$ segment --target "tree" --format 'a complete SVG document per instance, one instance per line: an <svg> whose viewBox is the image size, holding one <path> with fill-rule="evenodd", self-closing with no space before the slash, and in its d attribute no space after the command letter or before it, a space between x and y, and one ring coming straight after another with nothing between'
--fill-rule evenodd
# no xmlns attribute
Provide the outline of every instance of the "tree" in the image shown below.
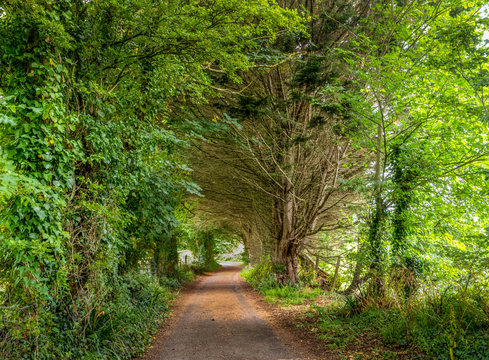
<svg viewBox="0 0 489 360"><path fill-rule="evenodd" d="M229 124L222 135L205 144L199 144L201 155L194 156L195 180L202 187L207 203L204 209L216 209L226 220L235 215L235 229L241 229L247 237L261 240L263 253L270 255L281 283L297 283L298 255L311 239L321 231L333 230L343 226L342 219L349 206L356 204L356 197L348 183L361 176L364 170L364 152L351 141L356 125L351 113L355 105L355 87L337 59L337 53L333 49L342 47L348 31L358 24L358 19L368 11L369 4L307 2L307 8L311 13L310 28L311 38L307 39L292 33L284 35L269 49L271 55L280 50L284 53L277 64L258 63L255 72L242 74L243 83L238 86L228 86L222 99L216 99L207 110L201 111L203 116ZM211 160L215 165L209 166Z"/></svg>
<svg viewBox="0 0 489 360"><path fill-rule="evenodd" d="M389 252L391 262L403 267L406 273L419 273L422 252L414 249L413 239L415 232L415 210L419 198L429 184L459 177L469 167L482 164L487 157L488 149L484 134L486 130L484 104L480 102L481 96L476 92L477 87L468 88L467 76L462 76L457 70L460 66L453 66L451 48L461 49L466 47L468 39L475 45L474 36L480 38L485 23L478 20L480 16L480 4L473 3L473 8L460 7L459 2L440 2L415 5L410 2L394 5L379 6L371 17L376 22L366 26L364 35L360 34L356 54L347 53L353 74L364 86L365 98L372 102L371 110L358 114L378 129L376 135L365 125L363 135L365 147L375 154L374 170L370 184L371 211L368 223L367 248L370 254L370 267L375 280L374 293L382 294L382 278L385 274ZM477 56L466 50L461 57L467 60L463 70L469 73L475 64L480 67L480 50ZM456 34L460 44L447 47L446 34ZM469 67L470 57L478 60ZM451 67L439 66L451 62Z"/></svg>
<svg viewBox="0 0 489 360"><path fill-rule="evenodd" d="M64 356L58 345L49 341L50 324L65 324L65 319L71 319L67 326L81 343L88 337L95 311L101 307L109 312L109 297L96 297L93 293L116 294L125 274L139 269L143 260L150 258L150 253L171 243L169 255L175 253L173 231L177 224L174 213L184 193L197 191L187 178L189 172L178 153L186 142L176 137L167 119L174 109L189 103L202 102L211 88L211 80L206 71L210 63L233 78L236 70L248 68L250 61L241 50L253 47L255 37L274 37L277 31L301 24L295 13L268 1L176 1L155 2L150 0L117 2L102 0L32 0L2 2L0 16L0 68L1 156L14 186L1 194L0 272L1 286L7 290L0 300L8 311L1 314L1 332L8 334L5 357L42 352Z"/></svg>

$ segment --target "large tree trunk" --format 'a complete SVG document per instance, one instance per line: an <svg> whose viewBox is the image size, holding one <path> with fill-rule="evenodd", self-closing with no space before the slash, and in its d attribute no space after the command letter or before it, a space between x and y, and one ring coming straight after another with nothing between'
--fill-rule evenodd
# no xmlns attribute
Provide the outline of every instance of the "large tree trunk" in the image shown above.
<svg viewBox="0 0 489 360"><path fill-rule="evenodd" d="M279 283L283 285L289 284L292 285L296 284L299 280L298 275L298 266L299 254L297 248L292 241L286 240L282 242L277 244L277 250L275 256L272 260L274 266L276 271L276 278Z"/></svg>

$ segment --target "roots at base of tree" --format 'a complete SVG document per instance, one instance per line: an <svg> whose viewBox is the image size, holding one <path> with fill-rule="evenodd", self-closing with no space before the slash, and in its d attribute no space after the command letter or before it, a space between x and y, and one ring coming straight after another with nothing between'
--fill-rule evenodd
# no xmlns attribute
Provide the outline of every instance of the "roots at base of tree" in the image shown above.
<svg viewBox="0 0 489 360"><path fill-rule="evenodd" d="M275 277L278 283L282 285L295 285L298 281L298 256L288 255L281 259L274 262L275 273Z"/></svg>

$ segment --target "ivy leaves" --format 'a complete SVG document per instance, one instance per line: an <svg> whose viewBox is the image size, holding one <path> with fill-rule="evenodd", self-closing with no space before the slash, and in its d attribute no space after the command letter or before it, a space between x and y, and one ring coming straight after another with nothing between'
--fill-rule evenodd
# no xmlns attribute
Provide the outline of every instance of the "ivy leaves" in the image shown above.
<svg viewBox="0 0 489 360"><path fill-rule="evenodd" d="M208 94L214 91L208 69L211 65L239 81L236 71L248 68L253 63L242 51L255 46L255 37L273 38L278 31L303 26L295 11L287 10L268 0L240 1L128 1L96 0L91 1L9 0L0 9L0 217L0 290L0 301L18 309L28 309L23 319L8 324L18 334L19 354L37 353L37 336L42 333L48 334L53 323L66 325L77 339L83 339L94 308L107 305L107 299L94 299L90 292L117 294L118 283L126 272L139 270L163 245L175 246L170 234L179 225L174 212L187 193L199 194L199 188L189 180L190 171L181 154L188 138L179 121L169 121L175 112L193 103L204 103ZM58 344L48 343L45 348L57 348Z"/></svg>

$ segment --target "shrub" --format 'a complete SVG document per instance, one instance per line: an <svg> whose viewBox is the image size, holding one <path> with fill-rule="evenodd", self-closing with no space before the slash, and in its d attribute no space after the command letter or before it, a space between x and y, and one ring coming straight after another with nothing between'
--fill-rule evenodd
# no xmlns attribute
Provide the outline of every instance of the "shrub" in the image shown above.
<svg viewBox="0 0 489 360"><path fill-rule="evenodd" d="M171 277L167 277L167 276L160 278L159 282L162 286L170 288L175 290L181 287L185 283L194 280L195 274L191 267L187 266L183 267L180 267L175 270Z"/></svg>
<svg viewBox="0 0 489 360"><path fill-rule="evenodd" d="M269 257L263 259L260 263L255 266L245 270L243 270L241 274L245 280L254 288L263 293L266 290L275 288L279 286L275 278L273 270L273 266Z"/></svg>
<svg viewBox="0 0 489 360"><path fill-rule="evenodd" d="M143 351L151 339L151 334L155 333L168 312L168 303L172 295L167 286L160 285L155 277L137 272L132 272L120 277L116 277L97 284L91 284L87 288L87 295L75 302L64 304L52 304L50 313L43 313L37 325L39 329L37 338L24 340L9 339L7 348L0 346L0 355L2 359L36 358L41 359L130 359ZM4 322L10 313L0 314L0 323ZM31 352L34 345L36 350L35 355ZM1 333L6 329L0 329Z"/></svg>
<svg viewBox="0 0 489 360"><path fill-rule="evenodd" d="M366 293L361 293L354 297L344 297L343 306L329 309L329 317L321 319L321 323L330 323L332 318L342 322L349 322L353 321L358 324L363 331L368 331L373 328L377 330L386 342L403 346L414 346L424 353L425 358L434 359L459 359L476 360L489 358L489 316L486 297L475 291L457 291L446 288L443 292L427 295L420 295L417 299L413 299L408 303L399 304L395 302L385 301L383 306L379 306L379 302L372 301Z"/></svg>

